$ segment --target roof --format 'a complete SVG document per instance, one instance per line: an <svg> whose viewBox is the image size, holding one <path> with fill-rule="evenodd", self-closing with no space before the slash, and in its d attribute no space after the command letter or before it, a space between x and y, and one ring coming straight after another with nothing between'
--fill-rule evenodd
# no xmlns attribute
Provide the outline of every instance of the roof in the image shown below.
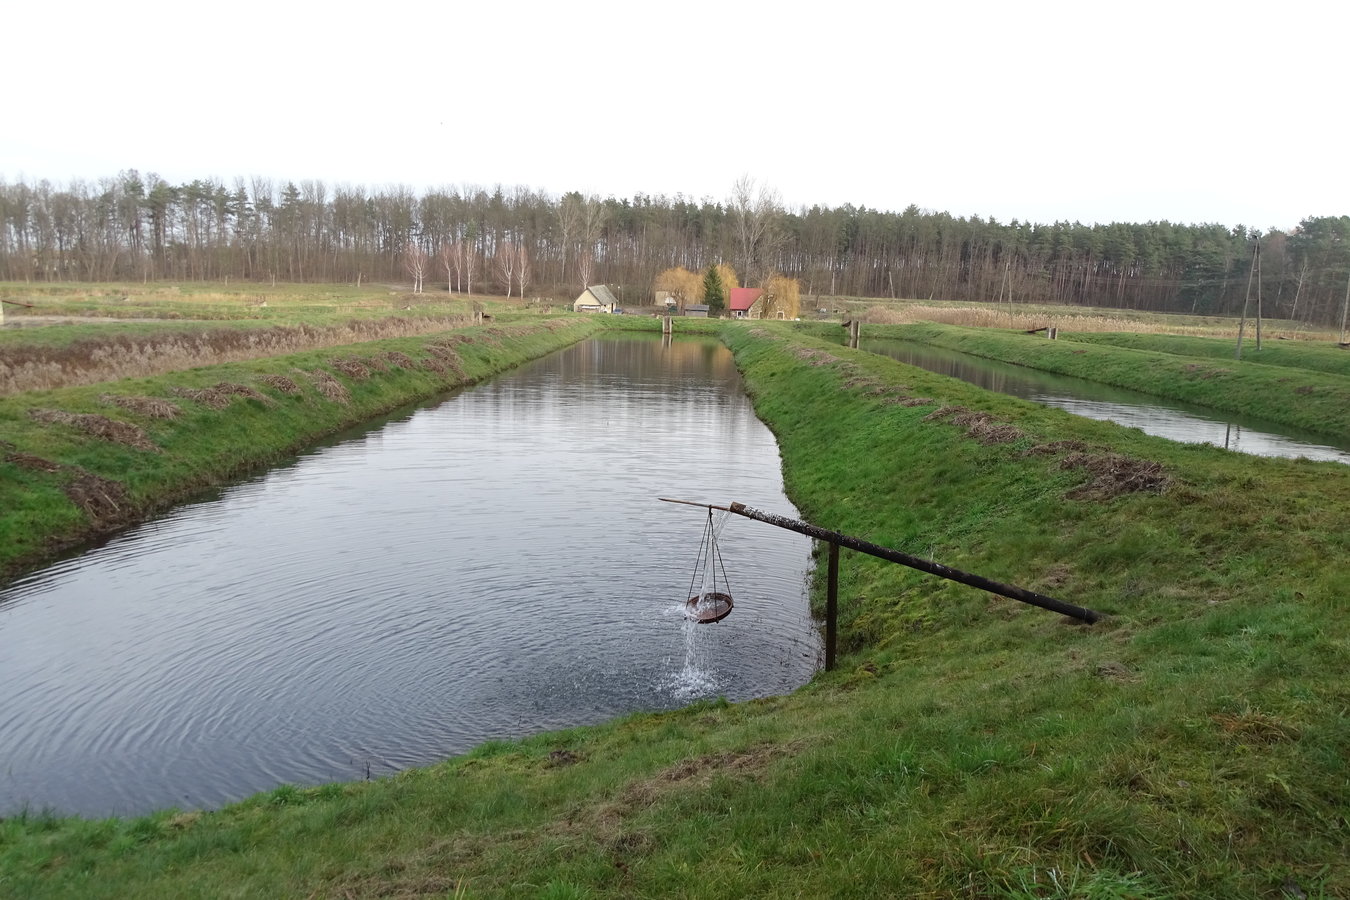
<svg viewBox="0 0 1350 900"><path fill-rule="evenodd" d="M701 311L706 312L710 310L710 306L706 304L688 304L684 307L686 311Z"/></svg>
<svg viewBox="0 0 1350 900"><path fill-rule="evenodd" d="M607 285L592 285L586 288L597 300L601 305L612 306L617 306L618 302L610 291Z"/></svg>
<svg viewBox="0 0 1350 900"><path fill-rule="evenodd" d="M753 304L763 294L763 290L758 288L733 288L730 292L728 307L730 311L748 311Z"/></svg>

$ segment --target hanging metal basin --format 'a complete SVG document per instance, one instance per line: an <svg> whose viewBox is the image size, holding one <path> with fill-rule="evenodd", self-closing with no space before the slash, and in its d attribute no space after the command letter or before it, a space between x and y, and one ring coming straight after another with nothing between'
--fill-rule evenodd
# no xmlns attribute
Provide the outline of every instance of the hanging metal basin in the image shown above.
<svg viewBox="0 0 1350 900"><path fill-rule="evenodd" d="M688 599L685 613L687 618L699 624L709 624L720 621L730 614L734 605L731 595L723 592L705 592L701 596L697 595Z"/></svg>

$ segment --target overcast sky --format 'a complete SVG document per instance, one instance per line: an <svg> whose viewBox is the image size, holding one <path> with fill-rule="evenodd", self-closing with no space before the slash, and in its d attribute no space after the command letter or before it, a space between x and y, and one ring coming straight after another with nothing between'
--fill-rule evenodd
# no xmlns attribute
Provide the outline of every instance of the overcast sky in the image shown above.
<svg viewBox="0 0 1350 900"><path fill-rule="evenodd" d="M1349 6L1343 0L1268 2L986 2L860 3L629 2L325 3L243 0L225 6L143 0L14 4L5 14L6 101L0 108L0 177L68 183L133 168L174 181L256 175L380 186L514 185L624 197L644 193L724 199L743 173L775 186L789 206L850 203L899 211L907 206L1008 220L1170 221L1291 228L1306 216L1350 214L1350 104L1346 103Z"/></svg>

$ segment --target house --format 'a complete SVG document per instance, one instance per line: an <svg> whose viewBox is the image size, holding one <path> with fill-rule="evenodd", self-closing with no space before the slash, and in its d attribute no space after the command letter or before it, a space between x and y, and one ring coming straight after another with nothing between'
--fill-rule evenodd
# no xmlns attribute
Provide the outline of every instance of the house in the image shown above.
<svg viewBox="0 0 1350 900"><path fill-rule="evenodd" d="M757 288L733 288L728 299L728 310L731 317L745 319L758 319L763 317L764 307L764 290Z"/></svg>
<svg viewBox="0 0 1350 900"><path fill-rule="evenodd" d="M705 304L688 304L684 310L684 316L693 317L707 318L709 315L709 306Z"/></svg>
<svg viewBox="0 0 1350 900"><path fill-rule="evenodd" d="M592 312L613 313L617 306L617 301L606 285L594 285L586 288L578 298L574 301L573 308L575 312Z"/></svg>

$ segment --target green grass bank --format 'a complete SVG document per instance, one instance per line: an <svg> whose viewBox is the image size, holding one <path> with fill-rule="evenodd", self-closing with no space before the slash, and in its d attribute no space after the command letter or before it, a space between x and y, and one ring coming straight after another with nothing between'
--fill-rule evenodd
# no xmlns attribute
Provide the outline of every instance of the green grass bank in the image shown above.
<svg viewBox="0 0 1350 900"><path fill-rule="evenodd" d="M1330 463L1255 458L1171 442L998 395L779 327L723 327L762 418L778 433L789 492L809 521L1097 609L1110 617L1091 627L846 551L841 576L842 666L790 696L737 705L719 703L484 746L465 756L375 782L277 789L221 811L93 821L25 816L0 822L0 895L48 896L881 897L1333 897L1350 895L1345 839L1350 795L1350 686L1343 677L1350 550L1350 470Z"/></svg>
<svg viewBox="0 0 1350 900"><path fill-rule="evenodd" d="M1243 343L1243 360L1266 365L1305 369L1350 377L1350 352L1329 341L1282 340L1265 338L1262 349L1257 350L1253 328L1249 327ZM1235 339L1121 332L1090 333L1086 332L1060 333L1060 339L1166 353L1179 356L1195 357L1228 361L1235 360Z"/></svg>
<svg viewBox="0 0 1350 900"><path fill-rule="evenodd" d="M1350 439L1350 376L1294 367L1290 361L1276 366L1254 361L1180 356L1170 350L1145 349L1150 343L1143 339L1138 349L1075 339L1048 341L1043 336L924 323L911 325L865 325L864 336L911 340L1064 375L1068 375L1263 419L1343 439ZM1301 358L1296 354L1285 354L1286 361Z"/></svg>
<svg viewBox="0 0 1350 900"><path fill-rule="evenodd" d="M547 319L362 343L173 372L163 375L0 397L0 578L7 578L65 548L124 527L198 491L265 466L336 431L512 367L596 333L602 322L578 317Z"/></svg>

